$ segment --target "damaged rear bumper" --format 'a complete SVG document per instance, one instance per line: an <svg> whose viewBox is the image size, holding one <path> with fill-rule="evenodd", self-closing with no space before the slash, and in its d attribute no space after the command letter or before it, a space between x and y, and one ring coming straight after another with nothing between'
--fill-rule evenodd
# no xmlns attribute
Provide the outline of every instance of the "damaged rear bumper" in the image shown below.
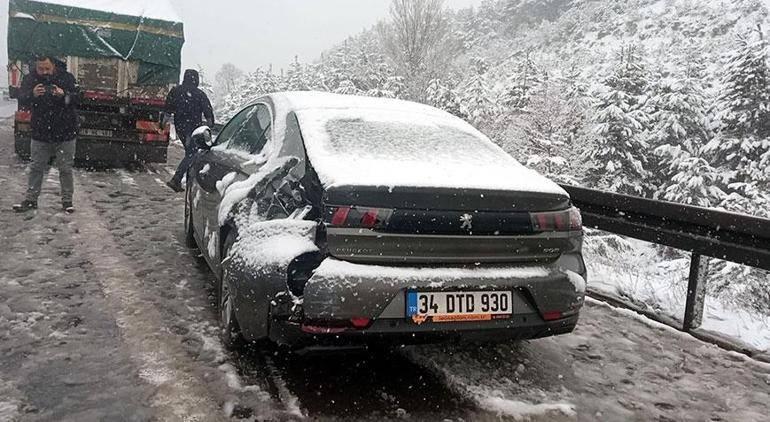
<svg viewBox="0 0 770 422"><path fill-rule="evenodd" d="M530 266L470 268L431 268L385 267L350 263L329 258L320 266L304 287L301 303L294 302L290 305L275 304L271 309L270 337L277 342L294 346L368 344L372 343L407 344L450 341L478 341L535 338L572 332L577 322L579 311L583 304L585 292L585 274L578 274L562 268L558 263ZM504 290L512 292L513 308L509 318L486 321L452 322L416 322L406 316L406 292L412 290L429 291ZM362 325L351 321L366 321Z"/></svg>
<svg viewBox="0 0 770 422"><path fill-rule="evenodd" d="M303 330L302 324L283 320L273 319L271 327L271 337L280 344L288 345L295 349L333 347L384 346L454 342L470 343L477 342L496 342L533 339L569 333L574 331L580 315L577 313L556 321L544 321L538 314L518 315L508 320L487 321L483 322L444 323L438 324L426 323L418 326L408 319L380 319L373 321L369 328L361 330L349 328L339 332L319 333L308 333Z"/></svg>

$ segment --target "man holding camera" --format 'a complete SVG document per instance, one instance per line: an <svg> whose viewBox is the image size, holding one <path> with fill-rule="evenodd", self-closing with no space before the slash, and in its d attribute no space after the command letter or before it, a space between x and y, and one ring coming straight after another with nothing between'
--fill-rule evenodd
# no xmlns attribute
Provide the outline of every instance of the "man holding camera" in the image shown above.
<svg viewBox="0 0 770 422"><path fill-rule="evenodd" d="M37 209L37 201L45 175L51 162L58 168L60 175L62 209L68 213L74 212L73 201L74 186L73 169L78 123L78 119L76 107L79 100L79 94L75 78L63 68L62 64L51 57L46 56L37 58L34 71L24 77L19 91L18 104L31 109L31 122L32 138L30 148L31 161L26 198L20 203L13 206L15 211L22 212Z"/></svg>

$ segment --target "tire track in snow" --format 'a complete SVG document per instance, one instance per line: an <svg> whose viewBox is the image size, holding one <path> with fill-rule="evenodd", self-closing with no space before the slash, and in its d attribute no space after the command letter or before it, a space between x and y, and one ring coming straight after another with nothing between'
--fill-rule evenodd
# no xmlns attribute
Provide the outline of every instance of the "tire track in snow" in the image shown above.
<svg viewBox="0 0 770 422"><path fill-rule="evenodd" d="M268 356L264 356L265 365L269 374L269 378L272 385L276 390L279 400L283 405L288 415L297 418L303 419L307 416L302 409L298 397L291 392L288 388L285 381L281 376L272 359Z"/></svg>
<svg viewBox="0 0 770 422"><path fill-rule="evenodd" d="M125 343L140 369L140 377L157 388L152 405L159 410L160 420L181 421L206 421L223 419L220 407L208 394L205 383L189 370L192 364L177 340L163 325L164 318L159 311L142 298L141 282L134 274L127 259L120 251L102 220L94 210L94 204L81 194L78 202L82 205L74 218L79 228L75 239L81 246L77 249L93 266L108 301L115 311L116 319Z"/></svg>
<svg viewBox="0 0 770 422"><path fill-rule="evenodd" d="M116 173L120 176L121 182L127 185L133 186L137 186L137 184L133 177L127 170L123 169L118 169Z"/></svg>
<svg viewBox="0 0 770 422"><path fill-rule="evenodd" d="M20 416L19 410L23 402L23 396L11 381L4 381L0 377L0 421L11 421L18 420Z"/></svg>
<svg viewBox="0 0 770 422"><path fill-rule="evenodd" d="M540 421L556 422L577 420L577 413L574 405L566 402L532 403L514 398L505 397L505 392L501 391L500 385L495 385L496 379L490 379L488 384L483 384L472 381L461 375L463 368L453 367L450 362L442 362L427 355L422 355L419 350L419 346L413 346L403 353L406 358L434 373L439 377L443 379L450 389L474 402L478 408L490 413L484 420L507 420L535 422ZM514 371L511 376L517 376ZM480 355L484 355L483 351Z"/></svg>

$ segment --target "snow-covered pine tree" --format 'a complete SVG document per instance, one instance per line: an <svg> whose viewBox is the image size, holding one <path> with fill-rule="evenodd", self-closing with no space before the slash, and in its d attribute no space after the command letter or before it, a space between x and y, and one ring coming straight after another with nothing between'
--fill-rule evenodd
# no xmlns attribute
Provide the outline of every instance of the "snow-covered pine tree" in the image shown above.
<svg viewBox="0 0 770 422"><path fill-rule="evenodd" d="M706 150L714 155L716 165L723 173L723 179L728 185L731 194L722 206L732 210L749 213L767 213L766 207L769 200L767 193L770 177L770 94L770 69L768 65L767 42L761 34L757 36L752 34L738 38L737 48L728 58L722 79L722 90L717 101L718 117L721 122L718 135L707 144Z"/></svg>
<svg viewBox="0 0 770 422"><path fill-rule="evenodd" d="M595 113L593 142L588 145L586 156L592 163L585 181L596 187L626 194L647 195L652 190L648 181L647 158L649 147L645 139L645 133L650 117L645 108L647 83L647 77L642 58L635 46L623 48L618 66L604 82L604 91L600 95Z"/></svg>
<svg viewBox="0 0 770 422"><path fill-rule="evenodd" d="M361 90L356 87L354 83L350 80L342 80L334 91L334 92L338 94L353 95L361 95Z"/></svg>
<svg viewBox="0 0 770 422"><path fill-rule="evenodd" d="M439 79L433 79L429 84L427 90L427 98L428 104L441 109L462 118L465 117L461 110L461 106L460 99L456 90L445 84L445 82Z"/></svg>
<svg viewBox="0 0 770 422"><path fill-rule="evenodd" d="M526 109L529 103L530 92L538 87L541 82L541 73L533 61L529 52L527 52L524 58L514 64L510 75L505 83L505 87L498 100L502 112L506 114L515 114Z"/></svg>
<svg viewBox="0 0 770 422"><path fill-rule="evenodd" d="M716 206L726 196L721 188L718 173L708 162L702 150L713 135L707 127L707 111L706 102L702 87L702 74L697 71L697 67L688 67L683 74L670 77L659 81L655 94L649 101L655 111L652 116L653 122L649 142L654 149L657 160L655 170L658 189L653 196L667 200L702 206Z"/></svg>
<svg viewBox="0 0 770 422"><path fill-rule="evenodd" d="M513 117L511 121L511 135L522 139L524 152L527 165L550 177L562 182L573 183L577 182L570 171L573 162L573 142L575 138L573 132L575 120L580 117L574 115L566 97L565 82L557 78L546 78L531 94L527 111ZM514 151L510 152L520 156Z"/></svg>
<svg viewBox="0 0 770 422"><path fill-rule="evenodd" d="M247 75L237 86L233 92L226 96L221 107L216 112L217 116L221 116L221 118L227 120L240 110L249 102L263 95L285 89L283 82L279 77L273 74L270 68L264 69L260 67L253 72Z"/></svg>
<svg viewBox="0 0 770 422"><path fill-rule="evenodd" d="M657 196L665 200L704 207L712 207L724 200L726 196L725 192L720 188L719 174L710 164L698 150L693 154L680 146L664 145L656 148L656 153L665 156L667 163L665 169L671 179L660 187Z"/></svg>
<svg viewBox="0 0 770 422"><path fill-rule="evenodd" d="M583 73L577 67L573 66L565 71L559 80L561 85L560 92L566 102L566 108L565 112L569 118L565 119L564 123L569 131L572 145L571 151L564 157L573 157L580 156L581 152L587 149L592 141L590 122L593 116L591 114L595 107L595 100L591 95L589 85ZM586 160L577 160L573 158L570 163L570 173L568 177L576 184L581 184L590 165Z"/></svg>
<svg viewBox="0 0 770 422"><path fill-rule="evenodd" d="M467 80L460 90L461 105L460 106L460 112L464 115L475 125L479 127L489 123L489 118L496 113L496 103L486 80L485 74L489 67L486 61L482 58L474 58L473 73Z"/></svg>
<svg viewBox="0 0 770 422"><path fill-rule="evenodd" d="M294 60L289 67L285 81L286 89L290 91L305 91L311 89L311 84L308 73L306 70L305 66L300 63L296 55Z"/></svg>

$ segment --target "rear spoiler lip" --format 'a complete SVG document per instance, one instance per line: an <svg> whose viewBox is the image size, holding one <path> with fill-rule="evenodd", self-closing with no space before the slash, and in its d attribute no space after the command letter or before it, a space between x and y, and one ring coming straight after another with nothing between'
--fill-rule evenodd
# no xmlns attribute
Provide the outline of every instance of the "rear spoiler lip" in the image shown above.
<svg viewBox="0 0 770 422"><path fill-rule="evenodd" d="M459 210L501 212L510 211L560 211L572 207L569 196L543 192L512 191L460 188L404 187L339 185L324 188L323 201L325 205L371 207L405 209Z"/></svg>

